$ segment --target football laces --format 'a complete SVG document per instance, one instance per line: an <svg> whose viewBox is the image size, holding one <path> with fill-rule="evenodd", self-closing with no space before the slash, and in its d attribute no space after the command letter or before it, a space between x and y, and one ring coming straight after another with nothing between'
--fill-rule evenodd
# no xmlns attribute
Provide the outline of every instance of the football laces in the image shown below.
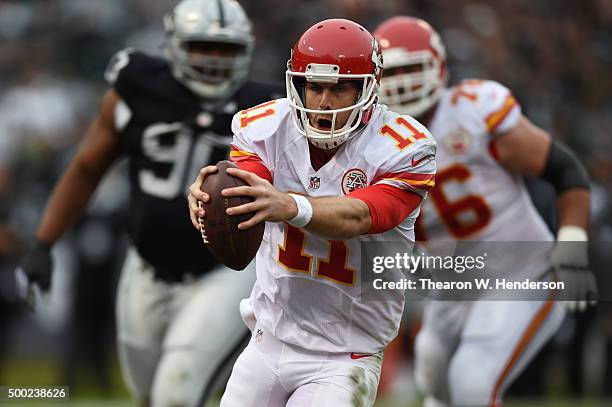
<svg viewBox="0 0 612 407"><path fill-rule="evenodd" d="M208 244L209 242L207 237L205 228L204 224L204 220L202 217L198 217L199 231L200 229L201 236L204 243L204 244ZM199 201L198 202L198 206L201 210L203 207L203 202Z"/></svg>

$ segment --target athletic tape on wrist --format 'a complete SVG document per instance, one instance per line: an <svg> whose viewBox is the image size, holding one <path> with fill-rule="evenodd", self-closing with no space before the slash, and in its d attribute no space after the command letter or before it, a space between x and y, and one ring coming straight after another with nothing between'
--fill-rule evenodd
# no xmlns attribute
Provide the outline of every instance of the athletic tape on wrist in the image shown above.
<svg viewBox="0 0 612 407"><path fill-rule="evenodd" d="M559 228L557 235L557 241L588 241L588 236L586 231L582 228L578 226L569 225L567 226L563 226Z"/></svg>
<svg viewBox="0 0 612 407"><path fill-rule="evenodd" d="M313 215L313 211L312 206L306 197L301 195L293 194L288 194L295 202L297 206L298 211L296 216L288 221L288 223L296 227L301 228L305 227L311 220Z"/></svg>

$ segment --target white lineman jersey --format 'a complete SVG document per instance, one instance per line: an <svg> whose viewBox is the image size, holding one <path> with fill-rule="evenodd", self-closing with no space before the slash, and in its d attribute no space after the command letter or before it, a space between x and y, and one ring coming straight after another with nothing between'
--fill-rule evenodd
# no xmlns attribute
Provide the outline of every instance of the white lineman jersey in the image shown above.
<svg viewBox="0 0 612 407"><path fill-rule="evenodd" d="M363 298L361 283L361 241L402 241L410 249L414 240L414 224L419 212L418 207L397 227L384 233L364 235L345 241L329 241L284 223L267 223L262 243L257 255L257 280L251 295L251 301L258 323L282 341L308 349L329 352L348 352L375 353L383 349L397 333L403 308L403 292L387 293L378 301L370 301ZM385 184L424 195L433 186L436 146L428 130L414 119L391 112L383 105L376 105L369 124L341 146L332 159L318 170L312 169L307 139L297 131L287 99L279 99L236 113L232 125L234 135L231 156L234 161L244 158L260 160L271 171L274 186L281 191L303 194L311 197L344 196L357 189L377 184Z"/></svg>
<svg viewBox="0 0 612 407"><path fill-rule="evenodd" d="M454 87L444 90L429 128L438 144L436 186L430 193L428 200L424 203L418 225L425 241L465 240L484 241L553 241L552 236L532 203L522 177L512 175L497 162L493 141L497 135L510 130L516 126L521 116L520 107L508 89L496 82L481 80L467 80ZM530 256L528 268L541 275L548 250L539 250L536 258ZM514 269L522 266L514 262Z"/></svg>

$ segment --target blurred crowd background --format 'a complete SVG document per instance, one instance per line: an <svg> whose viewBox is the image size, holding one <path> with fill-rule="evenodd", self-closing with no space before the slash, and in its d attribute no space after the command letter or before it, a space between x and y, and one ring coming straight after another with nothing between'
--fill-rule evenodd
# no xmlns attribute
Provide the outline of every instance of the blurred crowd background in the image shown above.
<svg viewBox="0 0 612 407"><path fill-rule="evenodd" d="M128 194L121 164L107 180L87 215L55 251L60 267L49 309L33 318L12 303L12 269L32 236L48 194L98 108L105 85L102 74L112 53L127 46L161 55L164 38L161 18L175 3L169 0L3 0L0 4L0 384L20 384L22 371L51 371L55 381L79 386L86 365L94 387L113 393L115 364L114 358L113 301L115 283L125 241L121 232ZM475 0L243 0L243 5L253 21L257 44L252 64L253 78L284 82L284 72L292 43L308 26L324 18L341 17L352 19L371 29L389 16L404 14L425 18L439 31L447 48L451 84L467 78L495 79L511 88L529 119L572 146L588 169L593 181L592 230L593 262L600 276L610 271L612 231L612 0L506 0L498 2ZM538 371L516 387L515 395L542 395L555 389L562 394L612 396L612 321L609 301L579 317L570 317L537 366ZM545 186L533 182L534 199L553 225L551 193ZM564 371L548 378L547 371ZM403 336L409 348L410 333Z"/></svg>

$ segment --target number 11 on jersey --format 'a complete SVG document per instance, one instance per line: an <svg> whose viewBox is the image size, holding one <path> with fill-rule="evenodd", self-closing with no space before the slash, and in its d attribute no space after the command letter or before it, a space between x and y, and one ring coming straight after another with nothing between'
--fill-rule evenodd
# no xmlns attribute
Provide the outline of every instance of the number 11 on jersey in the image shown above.
<svg viewBox="0 0 612 407"><path fill-rule="evenodd" d="M325 278L340 284L353 286L355 284L356 270L348 267L349 251L348 244L344 241L327 241L328 245L328 253L326 258L317 258L313 275L318 278ZM291 272L296 272L310 274L311 270L313 257L305 252L306 235L302 230L288 224L284 224L285 228L284 233L284 244L279 246L278 262Z"/></svg>

